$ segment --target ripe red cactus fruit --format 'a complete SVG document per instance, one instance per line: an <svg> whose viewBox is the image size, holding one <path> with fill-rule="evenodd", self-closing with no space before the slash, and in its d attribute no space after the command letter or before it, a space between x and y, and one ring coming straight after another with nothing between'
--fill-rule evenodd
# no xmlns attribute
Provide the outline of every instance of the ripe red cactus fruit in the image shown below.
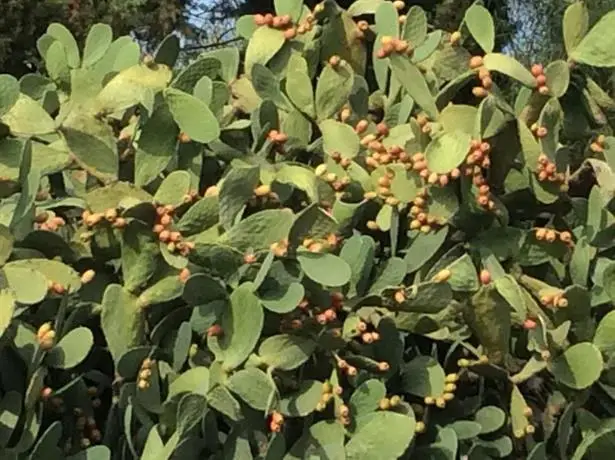
<svg viewBox="0 0 615 460"><path fill-rule="evenodd" d="M476 69L482 66L483 64L483 58L480 56L474 56L470 59L469 64L470 68L472 69Z"/></svg>
<svg viewBox="0 0 615 460"><path fill-rule="evenodd" d="M248 252L244 254L243 259L244 263L247 264L252 264L256 262L257 260L257 256L252 252Z"/></svg>
<svg viewBox="0 0 615 460"><path fill-rule="evenodd" d="M41 391L41 399L46 400L44 401L48 400L51 396L53 392L53 390L49 387L44 387Z"/></svg>
<svg viewBox="0 0 615 460"><path fill-rule="evenodd" d="M330 308L326 310L323 313L327 321L327 322L334 321L337 317L336 311Z"/></svg>
<svg viewBox="0 0 615 460"><path fill-rule="evenodd" d="M329 64L330 65L335 68L336 67L340 65L341 61L341 60L340 56L334 55L330 57L328 62Z"/></svg>
<svg viewBox="0 0 615 460"><path fill-rule="evenodd" d="M484 285L489 284L491 281L491 275L489 271L485 269L482 269L479 276L480 282Z"/></svg>
<svg viewBox="0 0 615 460"><path fill-rule="evenodd" d="M258 26L262 26L266 24L266 23L264 15L260 14L255 14L253 17L254 23Z"/></svg>
<svg viewBox="0 0 615 460"><path fill-rule="evenodd" d="M536 321L530 318L527 318L523 323L523 328L527 330L532 330L536 328L537 326L537 325Z"/></svg>
<svg viewBox="0 0 615 460"><path fill-rule="evenodd" d="M188 268L184 268L180 271L179 276L179 277L182 283L186 283L189 278L191 275L191 273L189 269Z"/></svg>
<svg viewBox="0 0 615 460"><path fill-rule="evenodd" d="M479 98L483 98L487 96L488 95L488 91L485 87L481 86L477 86L472 88L472 92L475 97Z"/></svg>
<svg viewBox="0 0 615 460"><path fill-rule="evenodd" d="M531 72L534 77L538 77L541 75L543 75L544 69L542 65L540 64L533 64L531 68Z"/></svg>
<svg viewBox="0 0 615 460"><path fill-rule="evenodd" d="M221 326L217 324L214 324L207 329L207 336L210 337L219 337L223 335L223 330Z"/></svg>

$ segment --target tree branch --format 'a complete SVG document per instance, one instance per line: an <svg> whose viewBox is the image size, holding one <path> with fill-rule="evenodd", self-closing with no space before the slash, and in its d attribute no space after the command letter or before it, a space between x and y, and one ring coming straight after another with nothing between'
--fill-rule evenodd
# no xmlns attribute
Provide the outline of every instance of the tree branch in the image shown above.
<svg viewBox="0 0 615 460"><path fill-rule="evenodd" d="M199 45L186 46L180 50L183 52L197 50L204 50L217 47L224 46L243 40L243 37L236 37L225 41Z"/></svg>

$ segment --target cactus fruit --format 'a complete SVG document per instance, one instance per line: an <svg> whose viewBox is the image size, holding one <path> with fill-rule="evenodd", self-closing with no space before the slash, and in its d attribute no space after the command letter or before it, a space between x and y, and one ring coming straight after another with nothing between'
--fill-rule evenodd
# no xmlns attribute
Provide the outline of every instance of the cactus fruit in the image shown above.
<svg viewBox="0 0 615 460"><path fill-rule="evenodd" d="M480 282L483 284L487 284L491 283L491 275L489 271L484 269L480 272L479 276Z"/></svg>
<svg viewBox="0 0 615 460"><path fill-rule="evenodd" d="M283 451L295 457L306 449L349 458L395 458L484 451L493 456L528 458L557 456L557 443L509 442L550 430L549 421L564 410L553 391L564 388L604 399L609 353L613 348L613 253L609 248L613 219L611 97L592 76L595 68L615 67L615 48L608 43L614 16L597 17L589 2L571 2L562 16L566 58L526 67L510 53L503 53L489 5L472 2L449 33L432 25L427 11L408 2L320 2L313 9L291 0L274 2L273 10L236 19L236 35L247 41L244 53L231 46L207 50L192 61L178 58L179 39L171 33L153 53L142 53L130 37L115 36L110 27L99 23L78 40L62 24L50 24L39 43L42 64L37 75L0 75L0 184L3 192L0 255L2 273L0 339L10 361L2 390L7 430L37 424L47 428L12 445L28 458L56 443L67 458L108 457L127 448L113 423L133 413L128 444L143 454L222 439L232 449L258 451L260 440L242 434L265 431L269 458ZM571 431L584 433L596 407L585 405L569 421ZM565 450L577 459L584 456L595 438L571 436ZM544 380L545 409L533 415L533 387ZM503 388L499 399L476 390L477 378L485 388ZM62 425L62 444L57 444L57 421L67 417L76 423ZM23 379L9 379L12 364L25 372ZM113 362L100 367L99 353L107 354Z"/></svg>

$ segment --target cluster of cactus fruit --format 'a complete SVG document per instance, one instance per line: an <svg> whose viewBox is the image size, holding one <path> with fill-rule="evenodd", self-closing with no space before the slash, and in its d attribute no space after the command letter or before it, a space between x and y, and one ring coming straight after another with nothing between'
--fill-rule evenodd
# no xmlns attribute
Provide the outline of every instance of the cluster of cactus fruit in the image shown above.
<svg viewBox="0 0 615 460"><path fill-rule="evenodd" d="M563 25L565 58L527 68L513 57L496 51L493 18L478 0L466 11L457 31L433 30L423 9L400 1L358 0L346 10L327 0L310 10L301 0L275 0L276 11L238 19L235 30L247 46L212 50L180 66L180 40L170 34L153 55L145 57L131 37L113 37L110 26L94 24L82 49L66 27L52 23L36 45L47 72L0 79L0 458L31 459L149 460L219 458L299 459L524 458L604 458L614 438L615 358L615 140L612 136L615 100L593 80L593 68L615 67L615 11L590 26L586 5L576 1L566 8Z"/></svg>

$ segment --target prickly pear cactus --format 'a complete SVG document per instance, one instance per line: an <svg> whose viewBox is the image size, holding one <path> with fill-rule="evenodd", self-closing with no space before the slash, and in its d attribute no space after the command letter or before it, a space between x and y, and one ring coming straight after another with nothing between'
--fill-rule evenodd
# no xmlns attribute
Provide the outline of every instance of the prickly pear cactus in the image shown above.
<svg viewBox="0 0 615 460"><path fill-rule="evenodd" d="M178 37L169 35L154 54L144 56L131 37L114 37L109 25L94 24L82 49L66 27L52 23L36 44L47 71L20 78L0 74L0 458L13 459L147 460L240 458L277 459L550 458L607 458L614 439L615 360L615 174L614 99L592 79L593 68L615 68L615 11L590 24L584 2L573 2L564 14L563 37L567 57L527 68L495 46L494 20L479 1L471 5L455 31L433 30L423 9L399 1L357 0L347 11L326 0L311 10L300 0L275 0L276 13L241 17L235 27L245 47L217 49L180 66Z"/></svg>

